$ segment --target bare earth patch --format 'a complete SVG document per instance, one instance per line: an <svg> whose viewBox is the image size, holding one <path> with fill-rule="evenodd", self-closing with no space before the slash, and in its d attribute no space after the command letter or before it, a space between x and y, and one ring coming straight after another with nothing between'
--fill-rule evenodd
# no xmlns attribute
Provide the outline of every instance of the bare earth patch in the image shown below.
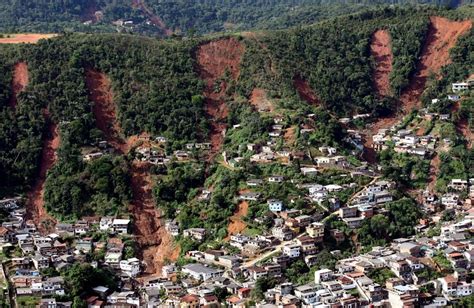
<svg viewBox="0 0 474 308"><path fill-rule="evenodd" d="M374 85L376 89L379 96L386 96L390 94L390 83L389 76L392 70L392 66L393 56L391 48L391 40L389 32L386 30L378 30L373 34L370 47L372 56L375 58L376 64L375 70L373 76Z"/></svg>
<svg viewBox="0 0 474 308"><path fill-rule="evenodd" d="M246 227L246 223L241 219L246 216L248 212L248 209L249 205L247 201L243 201L238 204L235 212L234 212L233 216L230 217L230 222L227 229L228 231L228 237L229 239L231 235L234 235L243 232Z"/></svg>
<svg viewBox="0 0 474 308"><path fill-rule="evenodd" d="M235 81L238 77L240 72L240 62L244 51L244 47L239 41L234 38L225 38L203 44L198 49L196 53L196 57L198 64L198 71L200 76L206 83L206 87L204 91L205 101L205 111L210 120L211 124L210 140L212 145L210 160L219 152L224 138L223 134L226 128L226 121L228 113L228 109L225 100L225 93L227 86L225 82L220 82L218 91L216 91L215 86L216 81L223 76L228 69L230 75Z"/></svg>
<svg viewBox="0 0 474 308"><path fill-rule="evenodd" d="M14 44L27 43L34 44L38 42L39 40L44 39L49 39L58 36L58 34L41 34L29 33L26 33L22 34L10 34L9 37L0 38L0 44Z"/></svg>
<svg viewBox="0 0 474 308"><path fill-rule="evenodd" d="M251 94L250 101L251 105L254 106L257 111L262 112L272 112L274 111L274 107L271 101L268 99L267 94L265 90L260 88L254 88Z"/></svg>
<svg viewBox="0 0 474 308"><path fill-rule="evenodd" d="M26 62L20 62L15 64L13 72L12 85L11 84L12 89L12 93L9 102L9 106L15 110L17 103L17 97L20 92L24 91L28 83L29 77L28 71L28 67Z"/></svg>
<svg viewBox="0 0 474 308"><path fill-rule="evenodd" d="M421 104L420 98L425 89L428 76L432 73L438 75L442 67L450 63L449 50L455 46L459 37L469 31L472 26L472 20L458 21L454 21L441 17L434 16L429 19L431 23L428 32L426 40L421 53L421 57L417 65L417 69L415 74L412 78L409 85L403 92L400 98L399 112L389 117L381 118L376 122L372 124L370 130L366 134L366 141L365 145L366 149L365 157L369 162L373 162L374 157L371 141L373 134L377 133L379 129L391 127L402 119L406 115L416 108L420 108Z"/></svg>
<svg viewBox="0 0 474 308"><path fill-rule="evenodd" d="M318 105L321 103L316 93L312 90L307 81L303 79L299 76L295 76L293 80L294 85L297 91L301 98L302 99L310 104L314 105Z"/></svg>
<svg viewBox="0 0 474 308"><path fill-rule="evenodd" d="M44 205L44 186L46 179L48 170L53 166L57 159L57 153L60 143L60 138L58 132L58 126L50 120L49 112L45 109L44 116L48 124L46 133L43 140L43 147L41 157L39 174L30 192L28 193L26 207L27 215L27 219L33 220L39 231L44 234L48 231L53 231L56 223L56 220L47 214Z"/></svg>
<svg viewBox="0 0 474 308"><path fill-rule="evenodd" d="M150 275L159 275L166 260L175 261L178 257L180 252L180 248L176 247L170 234L166 231L160 210L156 207L152 194L152 190L153 182L149 171L150 165L145 162L133 162L131 166L131 184L133 195L132 203L130 203L129 210L132 214L134 223L134 233L136 236L140 256L146 265L145 276ZM121 128L116 118L116 107L113 98L110 79L104 74L94 70L88 69L86 72L86 83L89 89L90 95L90 99L94 102L93 111L96 118L98 128L102 130L106 136L107 141L121 154L127 154L132 147L142 140L147 140L148 133L143 133L139 136L131 136L126 142L122 137Z"/></svg>

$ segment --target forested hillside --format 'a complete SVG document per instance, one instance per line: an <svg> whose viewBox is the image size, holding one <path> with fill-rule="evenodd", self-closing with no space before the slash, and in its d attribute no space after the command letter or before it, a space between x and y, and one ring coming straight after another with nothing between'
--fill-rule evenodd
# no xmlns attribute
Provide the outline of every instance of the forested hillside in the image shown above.
<svg viewBox="0 0 474 308"><path fill-rule="evenodd" d="M262 1L235 0L229 1L203 0L194 1L180 0L169 1L151 0L96 0L92 1L80 0L65 0L61 1L41 0L34 1L20 0L9 0L0 2L0 32L37 31L60 32L64 30L95 31L113 32L117 29L121 31L158 35L200 33L242 30L255 28L266 29L284 28L312 23L331 17L367 10L374 6L393 4L407 5L426 4L455 7L460 5L472 3L472 0L463 1L445 0L368 0L364 1L344 0L331 1L327 0L280 0ZM131 21L132 23L123 24L123 21Z"/></svg>

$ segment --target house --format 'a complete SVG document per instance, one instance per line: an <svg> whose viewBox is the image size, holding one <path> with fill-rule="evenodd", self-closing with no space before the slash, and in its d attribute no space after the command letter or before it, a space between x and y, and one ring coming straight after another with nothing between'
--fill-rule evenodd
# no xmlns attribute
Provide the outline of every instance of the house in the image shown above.
<svg viewBox="0 0 474 308"><path fill-rule="evenodd" d="M320 284L320 283L333 280L334 274L335 273L331 270L327 269L323 269L315 271L314 276L315 274L315 282L316 284Z"/></svg>
<svg viewBox="0 0 474 308"><path fill-rule="evenodd" d="M309 305L316 303L318 300L318 295L317 291L320 290L313 284L306 284L308 285L303 285L295 288L294 292L296 297L301 300L304 304Z"/></svg>
<svg viewBox="0 0 474 308"><path fill-rule="evenodd" d="M449 183L448 187L458 191L462 191L466 190L468 186L468 182L467 180L459 179L452 179L450 185Z"/></svg>
<svg viewBox="0 0 474 308"><path fill-rule="evenodd" d="M448 100L456 102L460 100L460 96L456 94L451 94L447 96L447 98Z"/></svg>
<svg viewBox="0 0 474 308"><path fill-rule="evenodd" d="M283 210L284 206L282 201L281 200L271 199L267 201L268 206L270 211L275 212L280 212Z"/></svg>
<svg viewBox="0 0 474 308"><path fill-rule="evenodd" d="M339 216L344 219L345 218L352 218L356 217L358 212L358 208L356 207L344 207L339 209Z"/></svg>
<svg viewBox="0 0 474 308"><path fill-rule="evenodd" d="M290 258L299 258L301 253L301 246L297 244L290 244L283 246L282 253Z"/></svg>
<svg viewBox="0 0 474 308"><path fill-rule="evenodd" d="M304 167L300 168L301 173L306 176L313 176L317 175L318 171L315 167Z"/></svg>
<svg viewBox="0 0 474 308"><path fill-rule="evenodd" d="M465 91L469 89L470 85L469 83L465 82L461 82L459 83L453 83L452 86L452 90L454 93L459 92Z"/></svg>
<svg viewBox="0 0 474 308"><path fill-rule="evenodd" d="M224 271L220 270L197 263L195 264L188 264L184 266L183 265L182 272L189 275L196 280L206 281L212 278L214 278L219 277L223 275Z"/></svg>
<svg viewBox="0 0 474 308"><path fill-rule="evenodd" d="M308 226L306 227L306 231L310 237L315 238L313 239L317 242L321 242L324 236L324 225L323 223L313 222Z"/></svg>
<svg viewBox="0 0 474 308"><path fill-rule="evenodd" d="M353 229L358 228L362 225L362 222L366 219L363 217L353 217L351 218L343 218L342 220L347 224L349 228Z"/></svg>
<svg viewBox="0 0 474 308"><path fill-rule="evenodd" d="M450 208L457 206L459 201L459 197L457 194L447 193L449 194L444 194L441 198L441 204L442 204L448 207L452 207Z"/></svg>
<svg viewBox="0 0 474 308"><path fill-rule="evenodd" d="M185 229L183 233L184 237L189 237L194 239L198 241L202 241L205 239L206 233L206 229L202 228L192 228L188 229Z"/></svg>
<svg viewBox="0 0 474 308"><path fill-rule="evenodd" d="M241 194L240 193L239 199L249 201L257 201L260 197L260 193L254 192L245 192Z"/></svg>
<svg viewBox="0 0 474 308"><path fill-rule="evenodd" d="M283 176L275 175L274 176L270 176L268 179L268 182L273 183L280 183L284 182L285 178Z"/></svg>
<svg viewBox="0 0 474 308"><path fill-rule="evenodd" d="M114 250L107 252L104 258L105 263L112 267L113 268L118 268L120 267L120 263L122 256L122 252L118 252Z"/></svg>
<svg viewBox="0 0 474 308"><path fill-rule="evenodd" d="M247 179L247 183L246 181L247 186L253 187L260 186L263 184L263 180L259 179L249 179L248 181Z"/></svg>
<svg viewBox="0 0 474 308"><path fill-rule="evenodd" d="M294 235L293 233L288 227L284 226L279 226L281 227L273 227L271 231L272 231L272 235L281 241L287 241L292 239Z"/></svg>
<svg viewBox="0 0 474 308"><path fill-rule="evenodd" d="M140 261L136 258L131 258L129 259L120 261L120 270L125 274L130 277L136 277L140 272Z"/></svg>
<svg viewBox="0 0 474 308"><path fill-rule="evenodd" d="M99 225L99 229L102 231L107 231L111 229L112 228L113 220L115 220L111 217L110 217L104 216L106 217L101 217Z"/></svg>
<svg viewBox="0 0 474 308"><path fill-rule="evenodd" d="M130 222L130 219L114 219L112 223L112 227L116 233L121 234L127 234Z"/></svg>

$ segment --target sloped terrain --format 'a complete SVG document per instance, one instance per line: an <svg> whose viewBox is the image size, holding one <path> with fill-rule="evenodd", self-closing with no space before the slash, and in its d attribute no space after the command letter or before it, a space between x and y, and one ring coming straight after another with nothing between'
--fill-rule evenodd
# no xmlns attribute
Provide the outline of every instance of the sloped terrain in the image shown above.
<svg viewBox="0 0 474 308"><path fill-rule="evenodd" d="M95 70L89 69L86 72L86 83L89 90L91 102L94 102L93 110L98 128L102 131L111 145L122 154L126 153L127 149L126 144L121 136L121 129L116 117L116 107L113 101L113 96L110 79L104 74Z"/></svg>
<svg viewBox="0 0 474 308"><path fill-rule="evenodd" d="M316 105L321 103L320 102L316 94L313 90L309 85L307 81L298 76L296 76L293 81L294 81L294 85L297 91L301 98L302 99L312 105Z"/></svg>
<svg viewBox="0 0 474 308"><path fill-rule="evenodd" d="M49 231L53 231L56 222L55 219L48 215L45 209L44 196L45 183L48 170L53 166L57 159L57 153L60 143L60 139L57 124L53 123L50 118L49 112L45 109L44 116L47 122L47 130L43 140L43 145L41 157L39 173L33 186L31 191L27 194L27 218L32 220L42 233Z"/></svg>
<svg viewBox="0 0 474 308"><path fill-rule="evenodd" d="M150 166L146 163L133 162L131 166L131 184L133 197L129 210L134 219L134 233L137 237L137 242L140 254L146 265L146 274L157 274L161 273L161 268L167 259L174 260L179 256L179 247L177 250L172 244L172 237L166 232L161 215L160 210L156 208L151 192L153 184L149 170ZM90 94L90 99L94 103L93 110L97 123L98 128L103 131L107 140L115 150L121 154L127 154L136 138L132 136L127 143L121 136L122 134L120 125L116 117L117 114L112 92L110 79L103 73L89 68L86 72L86 81Z"/></svg>
<svg viewBox="0 0 474 308"><path fill-rule="evenodd" d="M400 120L407 114L416 108L420 108L421 104L420 98L426 86L426 83L430 74L438 75L442 67L450 63L450 59L449 50L456 45L458 38L469 31L472 26L472 20L458 21L454 21L441 17L434 16L430 18L430 26L414 76L411 78L409 86L402 93L399 100L400 103L398 107L399 112L390 117L382 118L372 125L367 140L366 145L367 151L366 156L369 160L373 160L373 156L371 148L371 135L376 133L379 129L391 127Z"/></svg>
<svg viewBox="0 0 474 308"><path fill-rule="evenodd" d="M205 111L210 120L211 129L210 134L210 138L212 145L212 153L211 157L219 151L223 141L223 134L226 128L226 120L228 112L228 108L225 101L226 91L228 84L226 80L222 80L226 71L229 72L231 79L236 80L239 76L241 57L245 50L243 45L234 38L226 38L213 41L200 45L196 53L199 74L206 84L204 93L205 99Z"/></svg>
<svg viewBox="0 0 474 308"><path fill-rule="evenodd" d="M373 75L374 85L379 96L386 96L390 94L390 82L389 77L392 70L392 66L393 56L391 48L391 40L389 32L386 30L377 30L372 36L370 48L371 48L371 54L374 58L376 62L375 70Z"/></svg>
<svg viewBox="0 0 474 308"><path fill-rule="evenodd" d="M20 92L24 91L28 83L28 67L26 62L20 62L16 64L15 64L13 72L12 84L11 87L12 91L11 96L9 102L9 106L14 109L16 108L17 102L17 97Z"/></svg>

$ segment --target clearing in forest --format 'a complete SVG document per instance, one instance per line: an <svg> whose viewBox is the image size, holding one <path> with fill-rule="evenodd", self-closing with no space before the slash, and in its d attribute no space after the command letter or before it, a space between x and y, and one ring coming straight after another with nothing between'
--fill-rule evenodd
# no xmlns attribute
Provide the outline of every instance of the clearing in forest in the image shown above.
<svg viewBox="0 0 474 308"><path fill-rule="evenodd" d="M28 67L26 62L17 62L14 67L11 87L12 89L12 93L9 102L9 106L15 110L17 103L17 97L20 92L24 91L28 83L29 76L28 71Z"/></svg>
<svg viewBox="0 0 474 308"><path fill-rule="evenodd" d="M60 138L58 132L58 128L57 124L53 123L50 118L49 112L45 109L44 116L47 123L47 131L44 137L40 165L40 170L32 189L28 194L26 207L27 213L27 219L33 220L39 231L43 234L54 229L56 223L55 219L48 215L44 206L44 186L46 179L48 170L53 166L57 159L57 153L60 143Z"/></svg>
<svg viewBox="0 0 474 308"><path fill-rule="evenodd" d="M391 127L402 119L407 114L421 105L420 99L426 85L427 80L430 74L438 75L442 67L450 63L449 50L456 45L458 38L469 31L472 26L472 20L458 21L454 21L441 17L431 17L427 37L423 46L420 59L417 65L416 71L410 82L409 86L404 90L400 98L399 113L393 115L393 116L380 119L372 125L370 130L366 135L366 150L365 157L370 162L374 162L373 148L371 150L372 135L378 132L379 129Z"/></svg>
<svg viewBox="0 0 474 308"><path fill-rule="evenodd" d="M244 47L236 38L225 38L203 44L198 49L196 53L196 57L198 65L198 71L201 78L205 81L206 85L204 92L205 100L205 111L210 120L211 128L210 136L212 147L210 158L213 158L220 150L224 137L223 135L226 128L226 121L228 113L228 109L225 100L227 84L224 80L217 84L218 79L224 77L226 71L230 73L230 77L235 80L238 78L240 71L240 64L242 56L244 52Z"/></svg>
<svg viewBox="0 0 474 308"><path fill-rule="evenodd" d="M173 244L173 239L170 234L166 231L160 210L156 207L152 194L152 179L149 172L150 166L145 162L133 162L131 166L131 183L133 198L128 209L132 213L134 224L134 233L137 238L137 242L141 258L146 265L145 275L155 275L161 273L161 269L167 260L175 261L179 255L180 249ZM149 134L144 133L139 136L131 136L126 142L121 136L121 128L116 118L116 107L113 98L113 93L111 89L111 81L104 73L89 69L86 72L86 83L89 89L90 95L90 99L94 102L93 111L97 122L97 126L103 131L106 136L106 140L121 154L127 154L130 149L138 142Z"/></svg>
<svg viewBox="0 0 474 308"><path fill-rule="evenodd" d="M265 90L260 88L254 88L251 94L250 101L251 105L255 107L255 109L259 112L270 112L270 113L274 111L274 107L271 101L268 99L267 94Z"/></svg>
<svg viewBox="0 0 474 308"><path fill-rule="evenodd" d="M229 239L231 235L242 233L246 227L246 223L242 220L247 214L249 205L247 201L243 201L238 204L234 213L230 218L230 222L227 229L228 233L228 238L226 239Z"/></svg>
<svg viewBox="0 0 474 308"><path fill-rule="evenodd" d="M386 30L377 30L372 36L371 43L370 47L371 53L376 62L376 66L373 75L373 79L374 85L379 96L386 96L390 94L390 83L389 76L392 70L392 66L393 56L391 46L391 40L389 32Z"/></svg>
<svg viewBox="0 0 474 308"><path fill-rule="evenodd" d="M58 34L46 34L24 33L22 34L13 34L3 35L7 37L4 37L0 38L0 44L12 44L29 43L36 44L39 40L44 39L49 39L58 36Z"/></svg>
<svg viewBox="0 0 474 308"><path fill-rule="evenodd" d="M302 99L312 105L319 105L320 101L318 97L311 87L309 86L308 82L299 76L295 76L293 80L294 87L295 87L301 99Z"/></svg>

